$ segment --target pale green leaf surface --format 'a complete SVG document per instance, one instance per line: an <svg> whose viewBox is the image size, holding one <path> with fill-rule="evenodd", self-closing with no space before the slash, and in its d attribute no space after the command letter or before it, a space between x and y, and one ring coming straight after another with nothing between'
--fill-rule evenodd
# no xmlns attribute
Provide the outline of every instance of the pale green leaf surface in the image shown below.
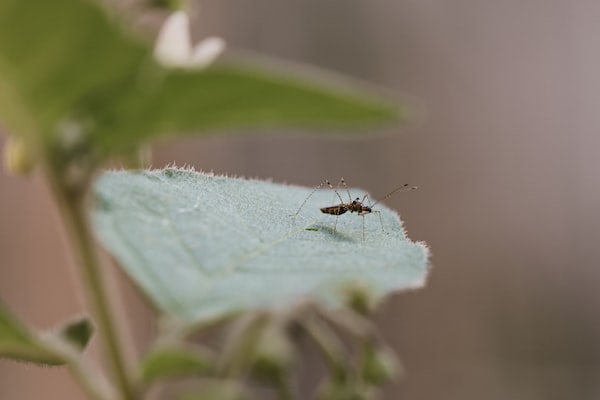
<svg viewBox="0 0 600 400"><path fill-rule="evenodd" d="M350 213L340 216L335 233L332 228L336 217L320 213L319 207L337 204L335 195L329 190L318 191L309 200L297 216L292 216L313 189L261 181L213 176L185 170L169 169L160 171L110 172L100 177L95 188L94 226L102 241L123 267L163 312L174 314L190 322L217 317L242 310L285 307L308 298L330 307L342 306L350 288L361 286L377 299L392 292L422 286L427 274L428 250L424 244L411 242L406 236L396 213L378 204L375 208L381 211L385 233L381 228L377 214L365 216L365 240L362 239L362 218ZM355 191L353 196L362 196L363 191Z"/></svg>

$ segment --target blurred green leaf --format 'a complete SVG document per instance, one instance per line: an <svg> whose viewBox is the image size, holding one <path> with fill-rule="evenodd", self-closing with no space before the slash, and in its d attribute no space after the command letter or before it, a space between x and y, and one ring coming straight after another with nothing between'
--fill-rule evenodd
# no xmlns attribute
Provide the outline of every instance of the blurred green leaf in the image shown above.
<svg viewBox="0 0 600 400"><path fill-rule="evenodd" d="M128 34L96 4L90 0L63 0L43 1L3 0L0 4L0 118L13 133L27 136L31 142L45 140L46 145L67 147L74 142L88 152L101 150L105 153L126 151L153 137L168 134L186 134L244 127L322 127L327 128L385 121L399 117L399 108L389 102L369 98L359 90L350 91L308 83L306 79L292 78L256 67L217 65L201 71L163 68L153 60L151 47Z"/></svg>
<svg viewBox="0 0 600 400"><path fill-rule="evenodd" d="M150 382L162 378L187 375L197 375L213 371L215 366L213 356L203 349L189 345L172 345L168 346L160 346L153 349L145 356L141 363L141 374L143 382Z"/></svg>
<svg viewBox="0 0 600 400"><path fill-rule="evenodd" d="M222 382L216 381L214 382L208 382L194 390L189 390L180 394L175 398L178 400L240 400L250 398L244 395L249 391L235 382L231 381L224 381Z"/></svg>
<svg viewBox="0 0 600 400"><path fill-rule="evenodd" d="M316 399L319 400L374 400L378 398L377 393L375 389L356 380L352 379L345 382L325 382L317 394Z"/></svg>
<svg viewBox="0 0 600 400"><path fill-rule="evenodd" d="M393 380L399 375L402 369L400 364L393 350L381 345L376 345L369 343L363 344L363 359L361 363L361 377L366 383L374 385L380 385Z"/></svg>
<svg viewBox="0 0 600 400"><path fill-rule="evenodd" d="M360 284L378 300L391 292L423 286L427 271L428 250L424 244L411 242L406 236L396 213L378 205L385 229L383 233L377 215L366 215L365 220L365 239L362 238L362 218L351 215L340 216L336 231L332 230L335 217L320 213L319 208L338 203L330 191L316 191L297 216L291 216L312 190L308 188L276 184L270 182L219 177L184 170L168 169L163 171L111 172L100 177L95 188L94 226L102 241L133 279L164 312L176 315L190 322L208 319L239 311L266 308L275 309L289 306L304 300L312 300L331 308L345 305L348 289ZM362 197L362 190L354 194Z"/></svg>
<svg viewBox="0 0 600 400"><path fill-rule="evenodd" d="M68 321L62 325L58 331L59 336L65 339L78 350L82 350L86 348L94 332L94 328L89 318L82 316Z"/></svg>
<svg viewBox="0 0 600 400"><path fill-rule="evenodd" d="M0 116L14 133L38 137L56 134L58 124L67 118L75 117L86 102L109 103L114 94L134 82L140 62L148 56L148 49L124 34L95 3L87 0L65 0L39 1L3 0L0 4Z"/></svg>
<svg viewBox="0 0 600 400"><path fill-rule="evenodd" d="M51 350L38 338L25 327L22 325L0 304L0 358L2 357L41 364L54 365L62 363L63 361L62 357Z"/></svg>
<svg viewBox="0 0 600 400"><path fill-rule="evenodd" d="M146 0L147 5L153 7L160 9L169 10L176 10L185 9L185 5L187 4L188 0Z"/></svg>
<svg viewBox="0 0 600 400"><path fill-rule="evenodd" d="M393 120L401 118L401 110L399 106L354 91L310 83L306 78L300 79L277 72L259 69L255 66L247 67L224 64L217 64L201 71L185 70L173 70L157 81L156 90L130 91L113 100L111 113L104 118L109 124L98 123L103 132L99 139L105 147L123 147L162 133L187 134L245 127L261 127L272 128L284 126L320 128L339 128Z"/></svg>
<svg viewBox="0 0 600 400"><path fill-rule="evenodd" d="M253 376L258 379L267 382L276 383L291 375L290 370L293 364L295 356L293 344L286 331L286 326L276 321L270 321L262 331L251 351L251 371Z"/></svg>

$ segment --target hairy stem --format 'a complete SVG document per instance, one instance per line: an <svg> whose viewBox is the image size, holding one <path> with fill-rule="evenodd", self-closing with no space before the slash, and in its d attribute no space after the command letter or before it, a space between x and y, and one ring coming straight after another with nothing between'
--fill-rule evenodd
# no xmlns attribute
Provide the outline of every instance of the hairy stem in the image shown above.
<svg viewBox="0 0 600 400"><path fill-rule="evenodd" d="M64 184L59 177L49 167L48 178L62 218L66 226L69 240L76 257L77 264L85 289L85 294L96 323L105 360L109 369L113 372L122 400L135 400L137 397L134 385L128 373L121 341L117 334L116 322L109 303L107 290L104 281L85 211L84 197L85 189L73 190Z"/></svg>

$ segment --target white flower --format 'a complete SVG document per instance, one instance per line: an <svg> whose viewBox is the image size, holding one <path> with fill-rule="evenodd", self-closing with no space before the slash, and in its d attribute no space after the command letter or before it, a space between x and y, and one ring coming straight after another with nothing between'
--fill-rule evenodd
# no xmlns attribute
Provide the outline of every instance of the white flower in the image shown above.
<svg viewBox="0 0 600 400"><path fill-rule="evenodd" d="M157 40L154 51L154 56L159 62L168 67L202 68L207 66L211 63L222 53L225 48L225 44L224 40L218 37L208 37L198 43L192 48L189 27L189 17L184 11L177 11L169 16L161 28Z"/></svg>

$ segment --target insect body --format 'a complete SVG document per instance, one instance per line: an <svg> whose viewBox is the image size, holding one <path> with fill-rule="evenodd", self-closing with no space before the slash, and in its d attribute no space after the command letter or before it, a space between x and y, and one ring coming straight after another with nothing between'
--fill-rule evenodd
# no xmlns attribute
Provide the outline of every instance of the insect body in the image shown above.
<svg viewBox="0 0 600 400"><path fill-rule="evenodd" d="M384 230L380 212L377 210L373 210L373 206L383 200L390 197L398 192L417 189L417 187L405 184L393 190L376 202L371 204L370 199L366 193L362 199L362 200L358 197L353 200L345 181L342 177L338 186L341 184L348 194L349 202L345 202L337 191L328 180L326 180L316 187L303 202L298 210L294 215L298 215L301 210L311 196L319 189L326 185L333 190L341 202L336 205L319 208L321 212L327 214L336 216L334 227L334 233L336 230L338 216L347 213L345 212L356 213L363 218L362 225L362 235L364 241L364 215L372 213L378 213L382 230L383 232ZM364 203L368 200L370 204L369 206Z"/></svg>
<svg viewBox="0 0 600 400"><path fill-rule="evenodd" d="M333 206L324 207L319 210L324 213L332 215L341 215L349 211L352 213L356 212L359 215L364 215L373 212L372 208L363 204L364 198L362 202L358 197L350 203L341 203L337 205Z"/></svg>

